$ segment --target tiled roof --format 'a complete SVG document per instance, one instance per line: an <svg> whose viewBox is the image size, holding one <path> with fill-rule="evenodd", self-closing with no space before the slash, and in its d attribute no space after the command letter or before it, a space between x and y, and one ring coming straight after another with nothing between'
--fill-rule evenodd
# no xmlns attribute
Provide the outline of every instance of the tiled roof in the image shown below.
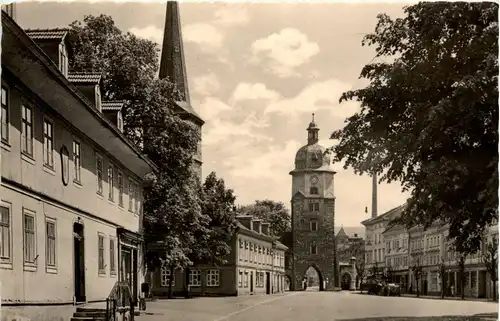
<svg viewBox="0 0 500 321"><path fill-rule="evenodd" d="M61 29L57 28L55 29L26 29L25 31L28 36L33 39L40 40L54 40L58 39L62 40L67 34L69 30L67 29Z"/></svg>
<svg viewBox="0 0 500 321"><path fill-rule="evenodd" d="M102 110L105 111L120 111L123 106L125 102L123 101L103 101L101 104Z"/></svg>
<svg viewBox="0 0 500 321"><path fill-rule="evenodd" d="M77 83L97 83L99 82L101 78L101 74L99 73L72 73L68 74L68 79L70 82Z"/></svg>

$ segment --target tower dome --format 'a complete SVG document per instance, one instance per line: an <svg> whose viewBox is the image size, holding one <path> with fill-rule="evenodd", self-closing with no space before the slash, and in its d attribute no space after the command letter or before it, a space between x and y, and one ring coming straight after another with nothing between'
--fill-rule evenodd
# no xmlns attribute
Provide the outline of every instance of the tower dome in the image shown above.
<svg viewBox="0 0 500 321"><path fill-rule="evenodd" d="M309 125L307 129L308 133L308 143L304 146L300 148L296 154L295 159L295 170L308 169L318 169L324 167L329 167L331 163L330 156L325 154L326 148L318 144L318 135L319 129L314 119L314 114L312 114L312 120Z"/></svg>

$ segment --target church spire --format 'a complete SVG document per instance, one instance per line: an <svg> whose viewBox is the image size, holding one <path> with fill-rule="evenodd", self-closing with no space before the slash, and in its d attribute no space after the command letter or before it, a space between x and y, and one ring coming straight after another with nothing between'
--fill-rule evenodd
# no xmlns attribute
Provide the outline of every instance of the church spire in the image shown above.
<svg viewBox="0 0 500 321"><path fill-rule="evenodd" d="M181 94L181 101L185 102L189 104L190 101L185 60L184 55L182 37L180 15L177 1L168 1L167 5L163 40L160 67L159 78L162 79L168 77L170 81L174 83Z"/></svg>
<svg viewBox="0 0 500 321"><path fill-rule="evenodd" d="M307 132L308 130L308 145L311 145L317 143L319 139L318 136L319 129L316 124L314 119L315 114L313 112L312 116L312 120L308 127Z"/></svg>

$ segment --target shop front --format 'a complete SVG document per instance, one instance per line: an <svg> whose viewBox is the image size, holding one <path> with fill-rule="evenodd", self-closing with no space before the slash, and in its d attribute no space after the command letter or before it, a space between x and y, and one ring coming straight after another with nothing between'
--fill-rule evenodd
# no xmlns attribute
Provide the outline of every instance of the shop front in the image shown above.
<svg viewBox="0 0 500 321"><path fill-rule="evenodd" d="M137 304L139 297L140 284L142 280L142 274L140 270L142 259L142 248L143 240L141 235L125 229L123 228L117 228L119 245L119 281L126 281L130 288L131 294Z"/></svg>

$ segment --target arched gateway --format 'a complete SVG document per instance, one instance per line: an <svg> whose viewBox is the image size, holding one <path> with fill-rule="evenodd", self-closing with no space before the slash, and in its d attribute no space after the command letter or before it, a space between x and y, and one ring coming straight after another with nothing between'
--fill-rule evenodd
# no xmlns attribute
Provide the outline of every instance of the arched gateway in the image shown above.
<svg viewBox="0 0 500 321"><path fill-rule="evenodd" d="M295 159L295 169L290 172L292 176L292 198L291 202L292 212L292 246L291 250L292 268L292 290L303 290L304 276L308 268L313 266L321 277L320 290L332 290L339 285L337 269L333 268L337 265L335 254L334 211L335 200L334 193L334 177L335 171L330 167L331 161L329 156L324 154L325 148L318 144L318 135L319 129L315 122L313 113L313 119L308 128L308 143L298 150Z"/></svg>

